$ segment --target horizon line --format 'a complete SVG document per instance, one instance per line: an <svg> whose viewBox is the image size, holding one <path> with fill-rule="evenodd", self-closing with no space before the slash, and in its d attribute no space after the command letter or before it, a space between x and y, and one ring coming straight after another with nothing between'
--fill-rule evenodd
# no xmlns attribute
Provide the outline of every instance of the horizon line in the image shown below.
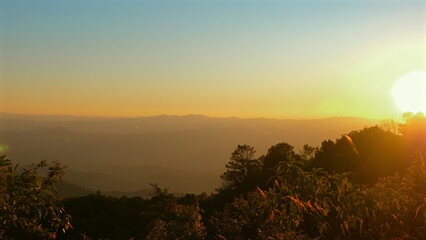
<svg viewBox="0 0 426 240"><path fill-rule="evenodd" d="M222 119L232 119L251 120L255 119L274 120L318 120L322 119L343 118L354 118L363 119L374 120L395 119L393 118L377 118L354 116L336 116L318 117L314 117L310 118L304 117L296 118L298 117L285 117L281 118L275 117L261 117L263 116L255 117L248 117L226 116L211 116L203 114L198 113L180 114L164 114L166 113L155 115L150 115L128 116L118 116L82 115L58 114L38 114L24 113L20 113L0 112L0 114L11 115L25 116L46 117L65 117L88 118L92 118L115 119L133 119L142 118L165 117L200 117Z"/></svg>

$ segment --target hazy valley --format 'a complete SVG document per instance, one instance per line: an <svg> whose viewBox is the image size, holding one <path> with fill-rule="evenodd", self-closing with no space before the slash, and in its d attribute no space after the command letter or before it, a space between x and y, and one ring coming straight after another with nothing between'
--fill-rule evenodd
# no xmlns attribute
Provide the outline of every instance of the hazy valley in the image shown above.
<svg viewBox="0 0 426 240"><path fill-rule="evenodd" d="M251 119L227 118L212 118L199 115L143 117L137 118L110 118L51 116L40 116L0 114L0 143L7 146L7 156L20 163L27 164L43 159L59 161L69 166L66 172L65 181L85 188L91 191L100 191L114 195L114 191L128 195L138 195L137 192L149 188L149 183L158 183L176 193L185 192L199 193L212 191L220 185L219 175L223 172L231 152L239 144L248 144L254 146L259 156L265 153L268 147L280 142L287 142L298 149L305 144L316 146L326 139L334 139L346 132L375 124L375 120L348 117L306 120Z"/></svg>

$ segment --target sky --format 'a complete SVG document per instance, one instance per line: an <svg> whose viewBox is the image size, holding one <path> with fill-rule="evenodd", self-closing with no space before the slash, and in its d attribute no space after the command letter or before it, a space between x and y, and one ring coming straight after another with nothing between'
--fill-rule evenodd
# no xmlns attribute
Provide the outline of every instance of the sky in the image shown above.
<svg viewBox="0 0 426 240"><path fill-rule="evenodd" d="M399 78L413 71L426 71L426 2L419 0L347 0L343 1L295 0L274 1L270 0L139 0L0 0L0 112L31 114L128 117L167 114L177 115L200 114L216 117L318 118L338 116L351 116L382 119L399 117L403 111L397 107L391 93L392 87Z"/></svg>

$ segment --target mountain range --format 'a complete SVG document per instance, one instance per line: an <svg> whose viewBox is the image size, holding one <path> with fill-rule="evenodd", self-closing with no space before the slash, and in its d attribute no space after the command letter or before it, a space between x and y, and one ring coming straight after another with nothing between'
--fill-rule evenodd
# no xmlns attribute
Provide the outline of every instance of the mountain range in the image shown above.
<svg viewBox="0 0 426 240"><path fill-rule="evenodd" d="M172 192L186 192L191 193L210 192L220 186L220 174L224 171L230 155L238 144L248 144L254 146L259 156L266 153L269 147L280 142L286 142L294 146L297 151L305 144L317 146L324 140L336 138L350 131L377 124L377 120L349 117L342 117L319 119L271 119L261 118L251 119L229 118L215 118L198 115L174 116L163 115L151 117L123 118L81 117L71 116L40 116L0 113L0 144L6 149L1 153L7 153L7 157L15 162L26 164L44 159L49 160L57 160L68 166L64 180L73 186L80 186L89 191L97 191L128 195L135 195L139 192L145 193L150 183L158 183L164 187L169 187Z"/></svg>

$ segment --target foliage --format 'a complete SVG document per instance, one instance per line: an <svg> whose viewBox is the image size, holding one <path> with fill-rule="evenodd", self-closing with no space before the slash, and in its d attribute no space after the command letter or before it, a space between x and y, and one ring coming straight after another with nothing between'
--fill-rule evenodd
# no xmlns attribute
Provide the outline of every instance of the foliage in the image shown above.
<svg viewBox="0 0 426 240"><path fill-rule="evenodd" d="M229 189L234 191L236 190L239 192L246 192L253 189L257 182L256 176L258 175L261 169L261 161L254 158L255 152L254 147L247 145L238 145L231 155L230 160L226 165L227 171L220 176L223 181L223 189Z"/></svg>
<svg viewBox="0 0 426 240"><path fill-rule="evenodd" d="M291 239L423 239L426 234L426 137L426 121L424 115L406 115L406 122L399 125L399 133L395 122L387 120L379 127L370 127L344 135L335 141L324 141L319 148L305 145L299 153L295 153L293 146L283 142L272 146L265 155L255 159L255 149L248 145L238 145L232 154L221 177L223 184L214 194L189 194L179 197L169 193L167 188L162 188L157 184L151 184L153 191L151 199L106 197L100 194L66 199L63 204L73 216L74 229L59 237L65 239L78 239L83 235L85 239L177 239L204 239L239 240L262 239L276 240ZM2 189L7 189L17 185L15 181L4 182L6 172L16 177L21 176L18 182L28 182L26 189L36 190L38 177L26 177L45 165L36 166L34 171L25 170L27 174L16 174L7 160L2 160ZM58 164L49 178L43 180L42 189L48 190L56 175L61 175L61 168ZM49 229L49 216L36 219L43 222L42 230ZM43 209L53 203L45 201L45 205L34 207ZM59 228L50 228L50 234ZM9 228L8 233L17 229ZM42 235L50 238L55 235Z"/></svg>
<svg viewBox="0 0 426 240"><path fill-rule="evenodd" d="M281 142L269 148L267 153L264 157L261 174L261 182L259 182L259 186L262 187L267 188L272 186L272 182L270 180L274 175L276 166L281 162L289 161L293 159L299 158L301 157L294 152L294 147L287 143Z"/></svg>
<svg viewBox="0 0 426 240"><path fill-rule="evenodd" d="M271 169L275 167L278 163L295 158L296 154L294 151L294 147L287 143L283 142L275 145L269 148L267 154L266 154L263 166L264 169Z"/></svg>
<svg viewBox="0 0 426 240"><path fill-rule="evenodd" d="M320 150L316 147L313 147L309 145L305 144L300 151L299 155L301 159L305 161L305 162L309 162L314 160L316 153Z"/></svg>
<svg viewBox="0 0 426 240"><path fill-rule="evenodd" d="M155 225L151 232L148 235L146 239L149 240L201 240L205 238L206 233L205 228L201 220L200 210L198 204L187 205L175 204L166 214L162 219L158 219L155 221Z"/></svg>
<svg viewBox="0 0 426 240"><path fill-rule="evenodd" d="M152 199L143 199L139 197L130 198L126 197L117 198L105 196L100 193L83 197L65 199L64 204L67 210L73 217L73 221L74 229L65 234L61 239L77 239L83 234L92 239L112 239L127 240L132 238L139 239L145 239L153 226L152 222L164 213L176 199L173 195L168 193L166 189L161 188L158 184L152 184Z"/></svg>
<svg viewBox="0 0 426 240"><path fill-rule="evenodd" d="M371 225L374 231L366 232L371 235L371 232L376 233L379 238L384 239L394 239L398 238L415 239L422 239L426 234L426 164L425 159L418 155L414 164L409 169L407 174L403 176L397 175L390 177L385 177L379 180L376 185L371 188L369 193L372 197L373 206L370 211L365 216L372 220ZM372 209L375 211L373 215Z"/></svg>
<svg viewBox="0 0 426 240"><path fill-rule="evenodd" d="M352 139L354 145L356 145L358 153L355 152L345 135L338 139L334 142L330 140L322 142L321 147L316 154L310 165L315 168L322 168L330 172L335 172L340 173L349 172L353 173L350 180L356 183L367 183L371 184L381 177L392 175L399 171L408 167L409 163L407 160L408 150L406 146L406 142L403 137L382 129L376 126L363 129L359 131L353 131L347 135Z"/></svg>
<svg viewBox="0 0 426 240"><path fill-rule="evenodd" d="M403 176L397 175L380 179L375 185L370 187L352 184L345 175L338 174L330 175L323 170L317 169L310 171L304 171L302 162L297 160L286 163L280 164L278 168L274 187L266 191L259 189L249 194L247 199L239 198L234 201L232 205L213 218L215 229L218 235L226 239L282 239L297 238L330 239L421 239L426 233L426 187L426 170L424 161L417 163L411 167L407 174Z"/></svg>
<svg viewBox="0 0 426 240"><path fill-rule="evenodd" d="M55 183L62 178L63 173L63 166L56 161L49 165L46 161L42 161L28 169L24 169L18 170L18 165L13 165L11 161L2 156L0 158L0 239L19 239L32 238L55 239L59 231L64 232L71 227L71 217L65 212L60 199L56 194ZM45 177L40 172L47 168L47 173Z"/></svg>
<svg viewBox="0 0 426 240"><path fill-rule="evenodd" d="M218 213L210 219L215 233L214 239L232 239L239 240L262 239L305 239L306 237L302 234L295 231L288 227L288 225L291 221L287 218L282 218L278 219L278 215L281 215L281 211L274 207L275 202L268 198L270 193L259 190L248 193L246 200L245 198L237 198L232 204L227 206L223 212Z"/></svg>
<svg viewBox="0 0 426 240"><path fill-rule="evenodd" d="M344 175L329 176L324 170L316 170L309 172L303 170L304 165L303 161L294 159L285 162L281 162L278 166L273 187L267 191L264 191L259 188L248 195L247 199L240 198L235 200L231 208L224 211L223 215L214 219L218 234L228 239L307 239L309 234L316 236L326 231L328 227L326 219L331 210L330 208L333 204L331 196L336 192L339 184L344 184L347 180ZM306 218L309 214L310 218Z"/></svg>

